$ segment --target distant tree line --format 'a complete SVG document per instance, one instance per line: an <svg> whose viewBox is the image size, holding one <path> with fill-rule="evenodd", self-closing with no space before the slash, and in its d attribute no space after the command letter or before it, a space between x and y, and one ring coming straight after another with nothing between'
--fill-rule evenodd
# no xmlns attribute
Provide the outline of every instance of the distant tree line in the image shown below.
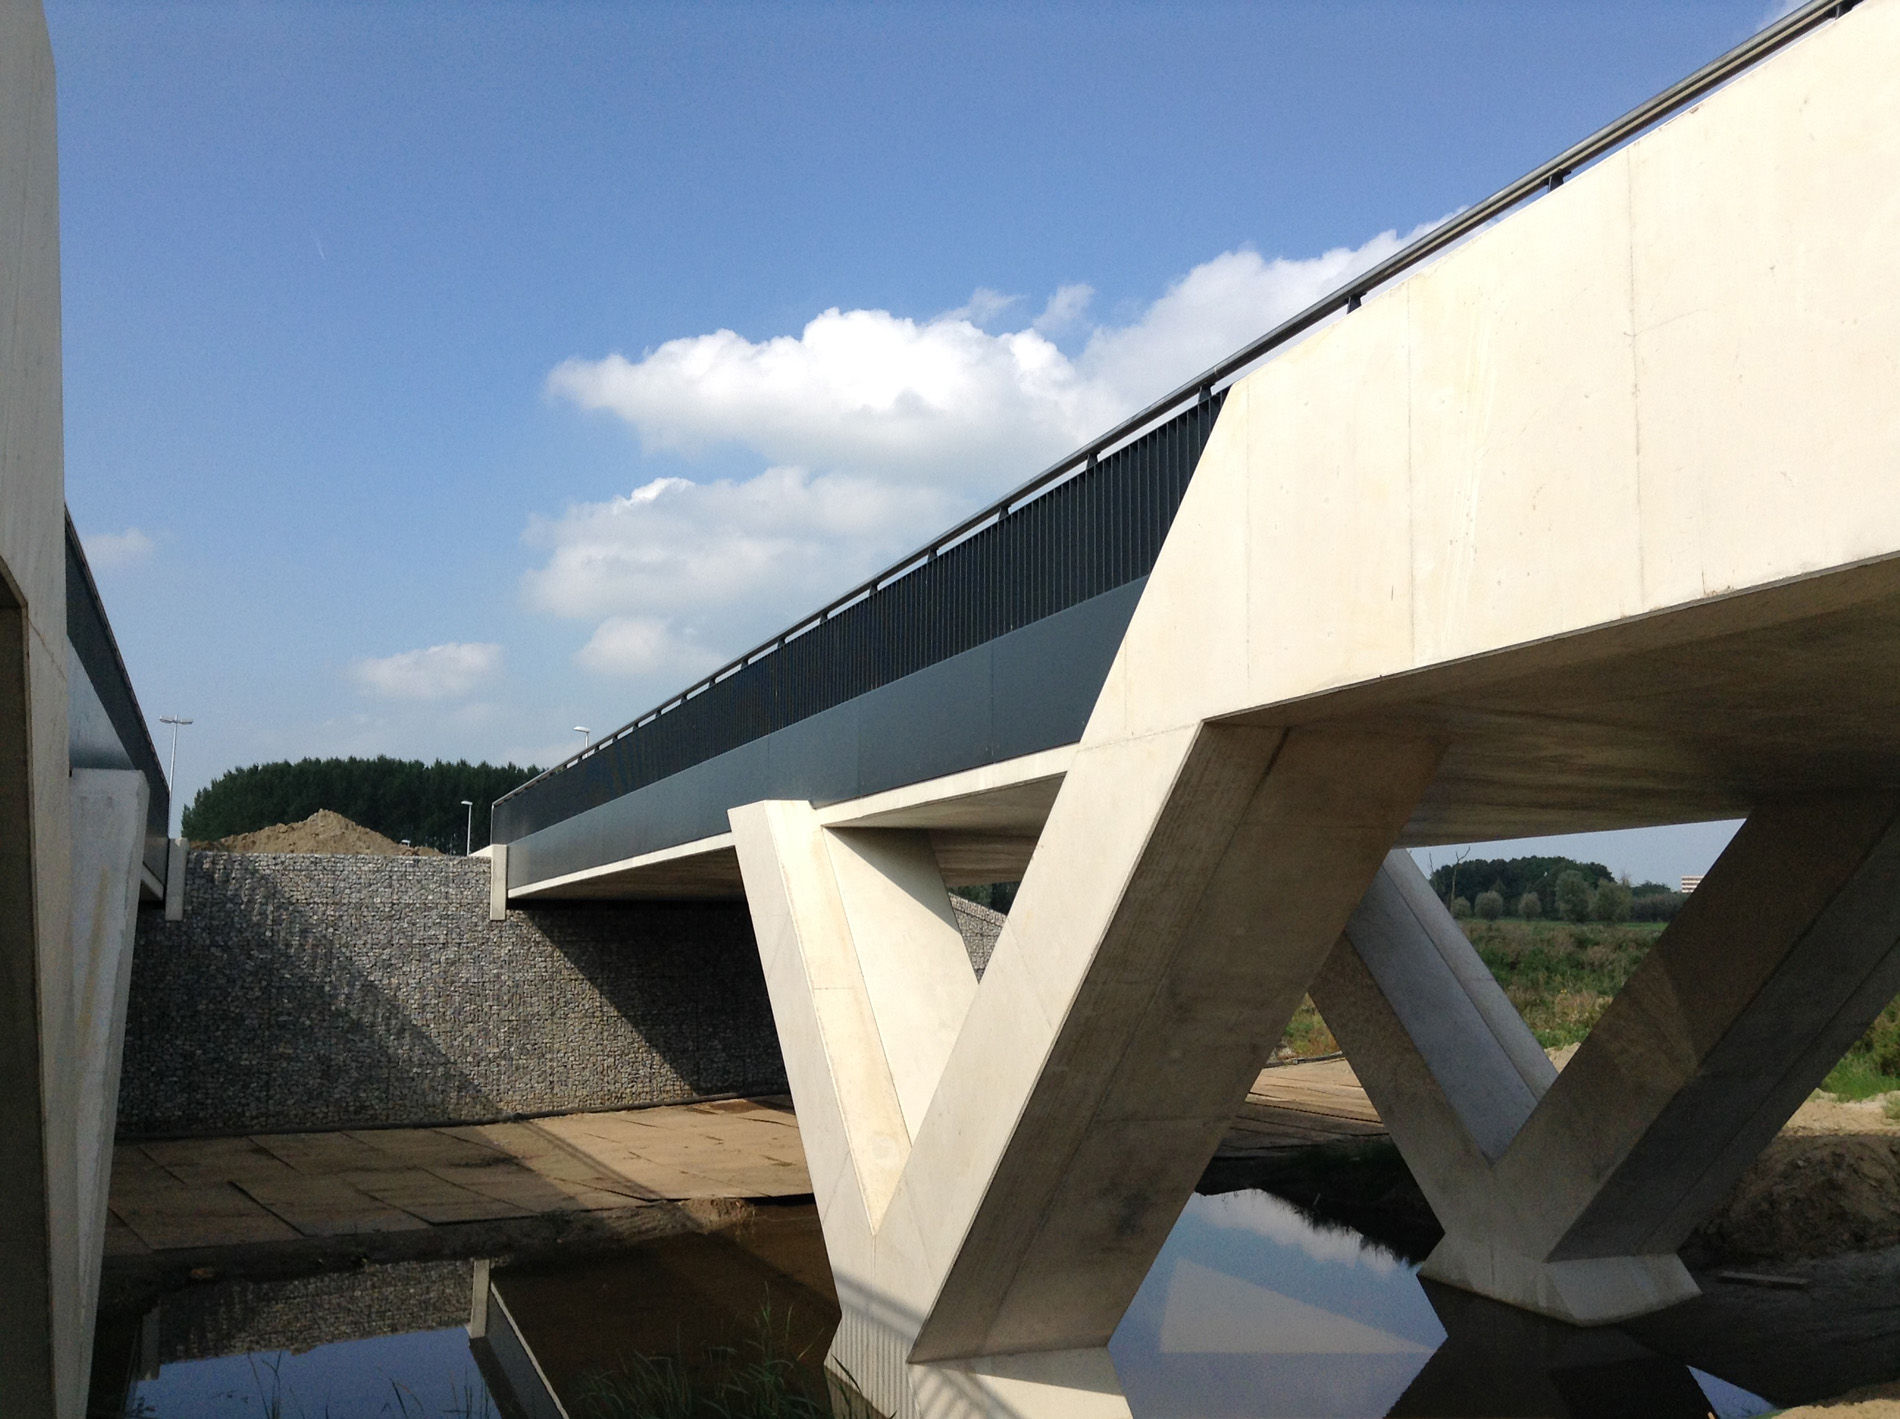
<svg viewBox="0 0 1900 1419"><path fill-rule="evenodd" d="M266 763L228 771L200 790L183 813L183 834L195 841L213 840L277 824L298 822L326 808L395 840L460 854L464 847L465 799L474 802L472 849L488 846L490 810L494 800L536 775L537 768L481 763L407 760L379 757L311 759Z"/></svg>
<svg viewBox="0 0 1900 1419"><path fill-rule="evenodd" d="M1674 917L1687 897L1654 881L1635 885L1614 876L1604 864L1559 857L1531 857L1507 859L1465 860L1436 867L1430 879L1435 892L1458 916L1548 918L1577 922L1668 921Z"/></svg>

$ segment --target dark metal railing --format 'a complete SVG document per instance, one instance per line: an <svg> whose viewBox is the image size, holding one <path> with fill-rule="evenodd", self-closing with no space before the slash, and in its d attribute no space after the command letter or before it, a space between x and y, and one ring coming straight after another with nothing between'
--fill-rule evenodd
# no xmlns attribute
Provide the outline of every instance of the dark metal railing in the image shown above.
<svg viewBox="0 0 1900 1419"><path fill-rule="evenodd" d="M495 803L494 839L504 842L645 785L1148 572L1192 470L1178 465L1187 448L1197 458L1227 385L1259 361L1334 316L1355 311L1367 296L1695 102L1791 42L1853 8L1857 0L1813 0L1472 208L1464 210L895 564ZM554 787L566 772L594 758L605 761L563 793ZM1126 570L1120 581L1096 582L1111 566ZM1114 525L1124 517L1140 527L1125 534Z"/></svg>
<svg viewBox="0 0 1900 1419"><path fill-rule="evenodd" d="M508 841L673 774L1146 575L1154 564L1223 399L1216 393L1012 510L912 558L881 586L832 607L568 762L565 771L585 762L584 773L552 771L495 803L492 822L497 841Z"/></svg>

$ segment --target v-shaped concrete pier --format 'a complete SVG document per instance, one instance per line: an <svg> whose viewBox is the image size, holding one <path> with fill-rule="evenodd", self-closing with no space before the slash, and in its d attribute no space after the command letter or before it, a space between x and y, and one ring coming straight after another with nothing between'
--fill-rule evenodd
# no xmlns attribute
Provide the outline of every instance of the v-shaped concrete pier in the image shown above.
<svg viewBox="0 0 1900 1419"><path fill-rule="evenodd" d="M845 1311L831 1364L889 1415L1126 1413L1104 1346L1302 993L1313 991L1448 1230L1428 1272L1454 1285L1585 1324L1661 1308L1693 1292L1673 1249L1896 988L1900 917L1900 165L1900 0L1801 9L1693 81L1479 207L1467 222L1321 305L941 539L499 805L493 910L537 899L746 894ZM1560 1080L1401 848L1735 817L1747 826ZM945 886L1021 877L1020 892L980 985L956 936Z"/></svg>
<svg viewBox="0 0 1900 1419"><path fill-rule="evenodd" d="M979 986L958 943L932 838L932 804L955 800L960 831L982 828L984 790L958 779L869 811L775 800L732 808L730 841L752 910L845 1314L831 1360L878 1408L892 1414L1126 1413L1104 1346L1254 1075L1310 987L1448 1229L1427 1275L1584 1324L1641 1314L1694 1294L1674 1249L1900 983L1900 266L1900 0L1869 0L1233 385L1077 749L1064 763L997 951ZM1745 815L1748 825L1560 1079L1399 846Z"/></svg>

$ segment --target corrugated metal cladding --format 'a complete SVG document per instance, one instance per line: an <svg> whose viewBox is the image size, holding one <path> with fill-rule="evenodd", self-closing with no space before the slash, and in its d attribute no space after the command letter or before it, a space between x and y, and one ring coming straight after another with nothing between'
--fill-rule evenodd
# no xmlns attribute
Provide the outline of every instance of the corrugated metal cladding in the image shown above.
<svg viewBox="0 0 1900 1419"><path fill-rule="evenodd" d="M1150 573L1224 399L1217 393L908 572L654 720L496 804L492 824L496 842L514 841L1142 577Z"/></svg>

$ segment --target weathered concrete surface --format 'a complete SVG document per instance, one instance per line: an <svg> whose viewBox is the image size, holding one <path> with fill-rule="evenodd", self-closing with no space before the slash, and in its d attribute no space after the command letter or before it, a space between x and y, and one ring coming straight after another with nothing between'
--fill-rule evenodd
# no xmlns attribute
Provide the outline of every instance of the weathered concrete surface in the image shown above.
<svg viewBox="0 0 1900 1419"><path fill-rule="evenodd" d="M1890 397L1900 342L1900 0L1869 0L1235 384L1045 822L997 949L914 1129L896 1081L939 1069L889 1030L864 967L908 930L829 863L826 824L801 804L737 806L731 824L845 1311L832 1359L889 1413L1005 1412L1032 1401L1112 1413L1120 1399L1093 1360L1292 1009L1393 846L1756 814L1771 837L1778 803L1900 788L1900 405ZM1638 981L1592 1062L1559 1083L1465 966L1445 955L1419 979L1463 1024L1374 1034L1361 1075L1377 1074L1401 1037L1438 1066L1441 1130L1413 1130L1428 1154L1444 1131L1488 1168L1562 1156L1534 1266L1564 1269L1559 1307L1598 1317L1662 1303L1687 1283L1667 1249L1712 1197L1660 1161L1678 1143L1720 1169L1773 1132L1774 1114L1859 1001L1824 1023L1783 992L1771 1013L1794 1038L1768 1062L1737 1048L1756 1028L1723 994L1822 977L1836 933L1768 911L1733 958L1698 946L1693 918L1676 937L1707 981L1668 1010ZM1871 865L1878 852L1837 840L1800 869L1857 897L1883 931L1900 895ZM1540 1281L1452 1246L1443 1269L1466 1285L1544 1304ZM1528 1181L1478 1191L1470 1236L1485 1237ZM1075 1382L1007 1395L989 1377L1020 1369ZM1891 939L1848 951L1870 992ZM1391 966L1401 976L1433 946L1425 928ZM1530 1141L1566 1126L1586 1130L1570 1151ZM1668 1200L1659 1214L1636 1200L1646 1180Z"/></svg>
<svg viewBox="0 0 1900 1419"><path fill-rule="evenodd" d="M132 965L149 790L144 775L129 769L74 769L71 776L72 824L72 1018L64 1063L70 1081L72 1114L55 1122L70 1131L77 1171L74 1207L81 1267L81 1355L89 1357L97 1307L100 1262L107 1226L107 1207L129 983Z"/></svg>
<svg viewBox="0 0 1900 1419"><path fill-rule="evenodd" d="M1431 772L1436 746L1331 735L1208 729L1084 750L1071 770L1049 831L1087 834L1092 850L1071 860L1037 856L946 1059L920 1126L909 1129L894 1080L927 1052L916 1031L886 1028L891 1013L868 986L866 965L891 951L922 885L900 896L855 871L840 873L831 839L806 805L764 804L733 811L734 832L845 1315L832 1355L874 1403L908 1413L950 1402L1009 1407L1018 1385L1084 1385L1094 1412L1125 1412L1103 1347L1369 875ZM917 971L919 995L955 999L949 984ZM961 968L961 997L975 984L967 962L942 958L942 974ZM972 1365L961 1359L991 1352L1012 1358ZM1294 881L1328 885L1296 894Z"/></svg>
<svg viewBox="0 0 1900 1419"><path fill-rule="evenodd" d="M71 803L69 785L58 214L53 67L44 19L38 0L5 0L0 5L0 1205L0 1412L26 1419L76 1419L84 1407L89 1280L98 1256L84 1254L80 1192L88 1157L111 1141L79 1137L81 1083L75 1065L75 985L70 918Z"/></svg>

